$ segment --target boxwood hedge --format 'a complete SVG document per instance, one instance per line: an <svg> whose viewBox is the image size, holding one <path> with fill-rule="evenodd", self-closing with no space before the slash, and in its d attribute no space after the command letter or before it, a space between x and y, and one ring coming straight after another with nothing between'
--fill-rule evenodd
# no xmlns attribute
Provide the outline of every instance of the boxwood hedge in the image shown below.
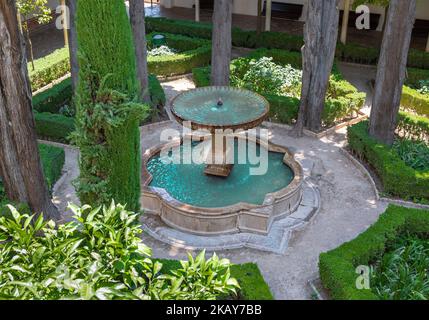
<svg viewBox="0 0 429 320"><path fill-rule="evenodd" d="M330 81L328 93L322 118L323 122L326 126L331 126L337 121L342 119L361 109L365 101L365 94L357 91L357 89L344 79L336 66L333 69ZM270 117L273 121L287 124L291 124L297 118L300 100L293 97L280 96L269 94L263 94L270 104ZM264 56L273 58L273 62L283 65L289 64L295 68L301 69L302 63L301 53L275 49L258 49L253 52L246 58L240 58L231 62L231 69L233 73L237 64L246 59L257 59ZM197 87L209 86L210 82L210 67L194 68L193 73L194 81Z"/></svg>
<svg viewBox="0 0 429 320"><path fill-rule="evenodd" d="M150 72L159 76L170 76L191 73L193 68L202 66L209 65L211 57L211 43L207 40L187 37L182 35L178 35L167 33L162 33L166 39L166 45L171 48L175 49L179 52L173 55L159 56L148 56L148 67ZM147 36L149 48L152 46L152 39L153 35L159 32L153 32Z"/></svg>
<svg viewBox="0 0 429 320"><path fill-rule="evenodd" d="M397 153L388 146L380 143L373 138L368 133L368 120L357 124L348 128L348 140L350 148L360 157L366 160L372 166L379 177L383 186L385 192L393 196L400 197L407 200L422 199L429 200L429 171L418 171L406 165L404 161L397 155Z"/></svg>
<svg viewBox="0 0 429 320"><path fill-rule="evenodd" d="M234 27L232 30L232 41L234 46L242 47L255 48L281 49L291 51L296 51L300 52L304 43L302 35L291 35L284 32L275 32L271 31L258 34L254 31L249 31ZM212 31L212 25L208 23L197 22L186 20L180 20L164 18L146 17L146 27L149 32L154 31L175 33L198 38L211 39ZM359 45L350 43L345 45L338 43L336 51L336 57L340 60L358 63L373 64L377 63L379 55L379 49ZM414 68L420 68L429 69L429 53L418 50L412 49L409 51L408 66Z"/></svg>
<svg viewBox="0 0 429 320"><path fill-rule="evenodd" d="M329 292L332 299L343 300L374 300L379 298L369 289L357 289L356 284L357 277L356 268L361 265L368 266L382 256L388 246L399 237L407 233L428 238L429 232L429 211L420 210L394 206L389 206L385 213L380 216L379 220L366 231L353 240L344 244L337 248L326 253L322 253L319 258L319 269L321 280L324 286Z"/></svg>
<svg viewBox="0 0 429 320"><path fill-rule="evenodd" d="M414 89L404 85L401 98L401 106L407 109L409 109L417 113L417 114L429 117L429 96L421 93Z"/></svg>

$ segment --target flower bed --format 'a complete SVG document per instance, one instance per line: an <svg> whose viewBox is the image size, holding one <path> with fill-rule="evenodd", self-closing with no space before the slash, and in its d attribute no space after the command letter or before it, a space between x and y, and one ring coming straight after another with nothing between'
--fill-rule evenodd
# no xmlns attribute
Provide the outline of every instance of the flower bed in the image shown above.
<svg viewBox="0 0 429 320"><path fill-rule="evenodd" d="M211 44L208 40L192 38L184 36L167 33L161 33L165 36L167 47L176 51L176 54L169 54L153 56L148 55L148 67L150 72L159 76L169 76L185 74L191 72L193 68L207 65L210 63L211 55ZM152 49L152 36L159 33L158 32L154 32L147 35L149 49Z"/></svg>
<svg viewBox="0 0 429 320"><path fill-rule="evenodd" d="M359 275L355 272L358 266L369 266L379 260L400 237L406 235L412 235L426 239L429 233L429 212L426 211L393 206L389 206L385 213L380 216L379 220L366 231L353 240L344 244L337 248L326 253L321 253L319 261L319 270L321 279L324 286L329 292L332 299L345 300L378 299L383 298L376 294L376 290L366 289L358 289L356 285L356 280Z"/></svg>
<svg viewBox="0 0 429 320"><path fill-rule="evenodd" d="M260 49L253 52L247 57L233 60L231 64L231 80L232 84L259 92L270 102L270 117L272 121L287 124L293 123L297 118L300 100L300 81L296 81L289 76L284 79L278 79L286 84L285 93L283 94L275 90L276 85L275 78L279 75L286 73L282 68L286 67L290 70L296 70L287 72L289 74L293 74L300 69L302 64L300 53L274 49L272 50ZM324 127L329 127L347 118L351 118L353 114L359 112L365 101L365 94L360 92L348 82L344 80L340 72L334 67L329 84L325 107L322 118ZM208 86L210 82L210 67L204 68L197 68L193 70L194 81L197 87ZM260 67L256 74L250 74L252 65L259 64L261 59L271 58L271 64ZM274 63L278 66L270 67ZM279 68L283 70L275 70Z"/></svg>
<svg viewBox="0 0 429 320"><path fill-rule="evenodd" d="M373 168L380 179L385 192L392 196L399 197L405 200L414 200L426 202L429 200L429 170L416 170L406 164L400 157L397 152L390 147L380 143L368 135L368 121L360 123L348 128L348 138L349 146L354 153L359 157L363 159ZM427 125L427 118L422 124L420 128L418 119L401 112L399 126L400 130L406 130L406 126L411 126L416 130L416 134L421 134L422 131L427 133L422 125Z"/></svg>

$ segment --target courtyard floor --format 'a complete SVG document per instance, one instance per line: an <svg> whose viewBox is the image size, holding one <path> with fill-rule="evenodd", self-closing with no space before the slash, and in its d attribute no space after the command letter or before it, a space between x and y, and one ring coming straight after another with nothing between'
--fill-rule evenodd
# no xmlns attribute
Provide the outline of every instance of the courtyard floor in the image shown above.
<svg viewBox="0 0 429 320"><path fill-rule="evenodd" d="M344 128L327 137L319 139L304 137L298 139L290 137L286 128L275 127L270 129L273 143L288 147L295 155L296 159L310 168L311 181L319 188L321 199L321 207L319 213L303 229L294 232L286 252L282 255L250 249L240 249L217 251L219 255L229 258L233 263L256 262L276 299L311 299L311 291L308 285L308 281L318 277L318 258L320 253L332 249L345 242L354 238L372 224L386 208L387 204L378 200L370 182L341 151L346 142L346 129ZM71 147L65 147L66 153L65 175L57 184L54 191L54 201L64 213L64 220L70 220L70 213L66 211L67 202L79 203L71 182L79 175L78 162L78 151ZM361 67L348 64L339 65L346 78L360 90L368 93L367 104L363 111L368 112L371 99L371 90L368 82L374 77L375 69L370 67L363 73ZM186 251L166 244L144 234L143 241L153 249L154 257L179 259L186 258ZM141 128L142 134L141 138L142 152L159 143L160 132L167 127L180 128L177 123L170 121ZM185 76L179 79L163 82L168 102L166 108L168 112L170 100L181 92L195 87L190 76Z"/></svg>

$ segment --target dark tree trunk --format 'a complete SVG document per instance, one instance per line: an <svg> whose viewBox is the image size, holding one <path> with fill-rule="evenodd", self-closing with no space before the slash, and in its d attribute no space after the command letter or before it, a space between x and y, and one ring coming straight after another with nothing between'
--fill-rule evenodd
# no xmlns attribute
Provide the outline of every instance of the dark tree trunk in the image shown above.
<svg viewBox="0 0 429 320"><path fill-rule="evenodd" d="M147 46L145 30L145 17L144 0L129 0L129 6L130 19L133 33L136 61L137 77L139 81L140 88L139 92L141 101L146 102L150 102L150 95L148 81L147 51Z"/></svg>
<svg viewBox="0 0 429 320"><path fill-rule="evenodd" d="M333 64L338 34L338 27L339 13L338 6L339 0L309 0L307 15L307 19L304 28L304 40L305 44L302 49L303 73L302 83L301 100L297 122L293 131L294 135L301 136L305 127L312 131L316 132L320 131L322 123L322 115L324 107L326 93Z"/></svg>
<svg viewBox="0 0 429 320"><path fill-rule="evenodd" d="M378 140L389 145L393 143L394 139L394 134L397 124L397 115L399 110L403 84L404 84L408 54L415 17L416 11L416 0L405 1L401 0L391 0L390 2L387 19L378 66L373 100L370 118L370 126L369 131L372 136Z"/></svg>
<svg viewBox="0 0 429 320"><path fill-rule="evenodd" d="M212 57L211 80L211 84L215 86L225 86L229 85L230 69L230 65L232 46L231 25L232 27L232 0L216 0L214 4L213 23L212 46Z"/></svg>
<svg viewBox="0 0 429 320"><path fill-rule="evenodd" d="M69 36L69 50L71 70L71 75L73 91L75 94L78 83L78 75L79 69L77 53L78 49L77 39L76 24L77 0L66 0L66 4L69 9L69 28L68 32Z"/></svg>
<svg viewBox="0 0 429 320"><path fill-rule="evenodd" d="M23 41L18 26L16 9L14 0L1 0L0 5L0 164L3 181L8 198L13 201L28 203L34 213L44 213L46 217L55 219L59 218L59 213L51 201L43 174L37 145L34 120L32 110L32 95L28 77L27 66Z"/></svg>
<svg viewBox="0 0 429 320"><path fill-rule="evenodd" d="M262 30L262 14L261 10L262 4L262 0L258 0L257 5L258 6L257 11L257 33L260 34Z"/></svg>

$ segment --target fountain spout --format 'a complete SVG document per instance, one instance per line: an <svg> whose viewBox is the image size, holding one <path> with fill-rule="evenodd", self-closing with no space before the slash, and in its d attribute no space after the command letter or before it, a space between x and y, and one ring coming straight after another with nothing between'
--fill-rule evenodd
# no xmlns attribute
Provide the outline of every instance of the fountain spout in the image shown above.
<svg viewBox="0 0 429 320"><path fill-rule="evenodd" d="M222 98L219 98L217 104L218 108L219 107L223 106L223 102Z"/></svg>

